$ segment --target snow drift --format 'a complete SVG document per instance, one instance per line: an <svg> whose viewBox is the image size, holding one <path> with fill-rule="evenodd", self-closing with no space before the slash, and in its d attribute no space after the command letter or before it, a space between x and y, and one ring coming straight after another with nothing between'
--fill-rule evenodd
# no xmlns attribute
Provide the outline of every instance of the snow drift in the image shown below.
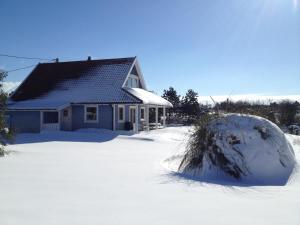
<svg viewBox="0 0 300 225"><path fill-rule="evenodd" d="M235 114L230 114L208 120L206 123L196 127L188 143L187 150L183 158L179 167L179 172L186 175L213 181L226 179L236 180L257 185L284 185L288 180L292 172L295 165L295 158L293 149L283 132L273 123L263 118L255 116Z"/></svg>

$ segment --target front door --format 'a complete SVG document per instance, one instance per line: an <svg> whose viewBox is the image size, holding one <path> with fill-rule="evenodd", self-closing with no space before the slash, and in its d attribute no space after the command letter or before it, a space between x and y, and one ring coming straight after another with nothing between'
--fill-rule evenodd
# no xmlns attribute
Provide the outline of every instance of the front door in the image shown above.
<svg viewBox="0 0 300 225"><path fill-rule="evenodd" d="M71 124L72 124L71 117L72 119L71 114L71 107L70 107L63 109L61 112L61 128L62 130L66 130L68 131L72 129Z"/></svg>

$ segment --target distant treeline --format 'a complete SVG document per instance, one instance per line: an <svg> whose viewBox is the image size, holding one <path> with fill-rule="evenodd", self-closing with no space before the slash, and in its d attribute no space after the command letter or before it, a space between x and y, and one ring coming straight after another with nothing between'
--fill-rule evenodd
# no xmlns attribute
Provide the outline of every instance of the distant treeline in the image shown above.
<svg viewBox="0 0 300 225"><path fill-rule="evenodd" d="M277 102L262 102L258 101L254 102L246 101L237 101L235 102L228 99L225 101L217 103L214 105L206 105L198 103L198 93L191 89L188 90L184 96L178 95L176 90L172 87L168 89L164 90L162 97L168 100L173 104L173 108L168 111L168 119L170 123L181 123L190 124L196 122L200 116L209 113L223 112L226 113L235 113L248 114L260 116L266 118L275 123L281 126L288 126L294 124L300 124L300 103L297 101L284 100Z"/></svg>

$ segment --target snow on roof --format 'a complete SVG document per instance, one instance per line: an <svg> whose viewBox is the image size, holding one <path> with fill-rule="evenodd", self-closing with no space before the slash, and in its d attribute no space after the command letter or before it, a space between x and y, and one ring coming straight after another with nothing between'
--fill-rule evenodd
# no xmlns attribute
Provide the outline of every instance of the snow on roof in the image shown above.
<svg viewBox="0 0 300 225"><path fill-rule="evenodd" d="M105 103L115 103L119 102L126 103L140 103L140 101L127 93L121 88L124 80L130 68L129 66L119 65L100 65L102 66L97 66L86 71L85 70L85 75L75 79L66 80L60 83L53 89L44 95L38 98L40 99L44 99L48 101L56 101L57 98L62 99L67 102L76 103L86 103L90 102L94 103L98 102Z"/></svg>
<svg viewBox="0 0 300 225"><path fill-rule="evenodd" d="M141 100L144 104L157 105L169 107L173 107L173 106L170 102L163 98L151 92L147 91L143 89L137 88L124 88L124 89L137 98Z"/></svg>
<svg viewBox="0 0 300 225"><path fill-rule="evenodd" d="M123 58L119 59L96 60L39 64L19 87L15 92L10 99L11 101L8 109L52 108L54 106L60 106L60 103L103 103L107 104L112 103L141 103L141 100L131 95L122 88L123 83L131 69L136 62L135 58Z"/></svg>
<svg viewBox="0 0 300 225"><path fill-rule="evenodd" d="M112 59L99 60L77 61L53 63L47 63L39 64L19 87L11 97L11 100L16 101L21 101L37 99L49 101L56 101L58 98L65 101L72 102L128 102L137 103L139 101L131 96L122 89L122 86L128 74L136 61L135 57L130 58Z"/></svg>
<svg viewBox="0 0 300 225"><path fill-rule="evenodd" d="M16 109L57 109L62 106L68 104L86 104L90 103L115 104L148 104L172 107L171 103L155 94L140 88L123 88L123 85L128 75L135 67L139 68L137 60L134 56L133 58L109 59L67 62L46 63L38 65L13 94L10 99L9 110Z"/></svg>

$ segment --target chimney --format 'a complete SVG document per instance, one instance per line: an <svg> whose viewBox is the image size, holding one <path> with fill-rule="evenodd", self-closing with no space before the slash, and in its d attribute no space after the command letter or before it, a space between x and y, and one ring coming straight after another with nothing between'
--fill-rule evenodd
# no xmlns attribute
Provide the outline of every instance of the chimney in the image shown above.
<svg viewBox="0 0 300 225"><path fill-rule="evenodd" d="M87 61L91 61L91 56L88 56L88 57Z"/></svg>

